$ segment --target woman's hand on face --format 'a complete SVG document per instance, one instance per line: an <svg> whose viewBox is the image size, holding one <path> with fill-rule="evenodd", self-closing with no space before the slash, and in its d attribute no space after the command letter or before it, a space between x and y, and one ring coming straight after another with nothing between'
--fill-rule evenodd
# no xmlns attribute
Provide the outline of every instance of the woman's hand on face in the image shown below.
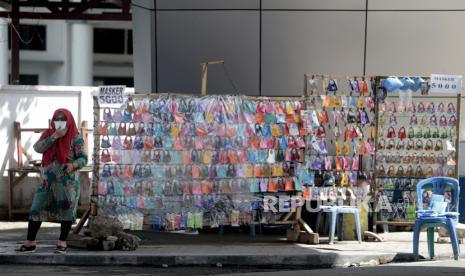
<svg viewBox="0 0 465 276"><path fill-rule="evenodd" d="M67 130L66 126L65 128L56 130L54 134L52 134L52 138L57 139L58 139L66 135L67 131Z"/></svg>

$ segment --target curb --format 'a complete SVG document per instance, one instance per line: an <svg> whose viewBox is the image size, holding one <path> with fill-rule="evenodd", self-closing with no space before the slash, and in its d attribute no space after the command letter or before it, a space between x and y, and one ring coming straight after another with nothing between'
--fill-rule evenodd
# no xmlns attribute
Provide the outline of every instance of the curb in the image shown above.
<svg viewBox="0 0 465 276"><path fill-rule="evenodd" d="M363 255L328 253L304 255L225 255L218 256L216 255L160 255L138 254L122 255L124 254L104 254L92 252L88 254L72 254L68 253L64 255L49 253L33 254L23 254L6 253L0 254L0 264L33 264L91 266L109 266L118 265L141 266L160 266L164 265L173 266L214 266L220 264L224 266L277 266L281 267L294 266L300 266L317 268L345 267L365 263L371 263L382 264L391 262L397 257L395 253Z"/></svg>

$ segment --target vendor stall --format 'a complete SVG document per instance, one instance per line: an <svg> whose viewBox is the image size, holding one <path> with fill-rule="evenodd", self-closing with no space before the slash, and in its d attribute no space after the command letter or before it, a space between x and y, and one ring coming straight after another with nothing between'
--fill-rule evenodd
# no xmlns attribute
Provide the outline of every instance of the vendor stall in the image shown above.
<svg viewBox="0 0 465 276"><path fill-rule="evenodd" d="M309 234L314 232L301 218L302 206L309 201L329 202L329 206L352 206L360 217L363 230L368 230L370 205L374 225L402 224L409 225L414 220L416 204L415 186L419 179L435 176L457 177L458 140L460 99L458 95L430 93L427 78L367 77L349 77L339 78L321 75L306 75L304 97L257 97L220 95L200 96L168 94L127 95L116 104L94 98L95 136L94 201L102 212L119 219L127 229L138 230L150 228L163 231L195 233L202 228L217 228L246 225L255 233L255 224L290 224L294 232L287 237L296 241L301 225ZM349 238L353 238L354 221L348 218L343 227Z"/></svg>

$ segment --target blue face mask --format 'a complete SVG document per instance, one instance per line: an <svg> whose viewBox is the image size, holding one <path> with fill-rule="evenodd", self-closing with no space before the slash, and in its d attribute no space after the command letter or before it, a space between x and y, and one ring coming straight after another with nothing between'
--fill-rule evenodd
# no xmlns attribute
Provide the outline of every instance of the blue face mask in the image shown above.
<svg viewBox="0 0 465 276"><path fill-rule="evenodd" d="M402 90L400 91L404 91L411 90L413 91L412 87L416 84L414 82L411 78L407 77L403 77L401 80L401 81L403 85L400 89Z"/></svg>
<svg viewBox="0 0 465 276"><path fill-rule="evenodd" d="M411 86L411 90L415 92L416 91L418 91L421 87L422 83L426 82L425 81L425 80L418 76L412 79L413 83Z"/></svg>
<svg viewBox="0 0 465 276"><path fill-rule="evenodd" d="M332 92L336 92L338 90L336 82L334 79L330 79L328 83L328 85L327 90Z"/></svg>
<svg viewBox="0 0 465 276"><path fill-rule="evenodd" d="M253 193L258 193L259 191L259 180L257 179L254 179L250 180L250 192Z"/></svg>
<svg viewBox="0 0 465 276"><path fill-rule="evenodd" d="M255 163L257 159L257 151L253 150L249 150L248 154L248 158L250 163Z"/></svg>
<svg viewBox="0 0 465 276"><path fill-rule="evenodd" d="M217 173L218 177L223 178L227 177L227 165L218 165L217 168Z"/></svg>
<svg viewBox="0 0 465 276"><path fill-rule="evenodd" d="M395 76L390 76L382 81L382 86L388 91L386 92L391 92L395 90L400 89L403 85L402 81L397 77Z"/></svg>

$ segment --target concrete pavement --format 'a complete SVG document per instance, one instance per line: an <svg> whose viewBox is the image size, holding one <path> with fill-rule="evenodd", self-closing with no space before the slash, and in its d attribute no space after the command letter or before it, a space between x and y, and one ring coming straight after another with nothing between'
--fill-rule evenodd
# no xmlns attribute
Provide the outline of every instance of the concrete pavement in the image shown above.
<svg viewBox="0 0 465 276"><path fill-rule="evenodd" d="M385 242L364 242L360 244L354 241L342 241L330 246L323 237L319 245L310 245L286 242L284 235L258 235L254 237L250 237L247 232L241 233L228 233L221 235L214 233L203 233L199 235L188 235L164 233L158 233L150 231L133 232L142 238L142 244L137 251L89 251L70 248L66 255L58 255L53 253L55 240L59 233L59 228L57 224L45 224L38 235L39 245L36 253L17 253L13 250L26 235L27 222L8 223L0 222L0 264L49 264L72 265L119 265L182 266L203 265L209 266L219 264L226 266L235 266L240 265L262 267L278 266L289 267L342 267L364 265L373 265L401 261L412 261L412 232L401 232L382 234ZM440 259L450 259L452 252L451 245L447 243L443 244L435 243L436 256ZM426 233L421 233L420 254L427 257ZM465 257L465 248L462 243L461 247L462 257Z"/></svg>

